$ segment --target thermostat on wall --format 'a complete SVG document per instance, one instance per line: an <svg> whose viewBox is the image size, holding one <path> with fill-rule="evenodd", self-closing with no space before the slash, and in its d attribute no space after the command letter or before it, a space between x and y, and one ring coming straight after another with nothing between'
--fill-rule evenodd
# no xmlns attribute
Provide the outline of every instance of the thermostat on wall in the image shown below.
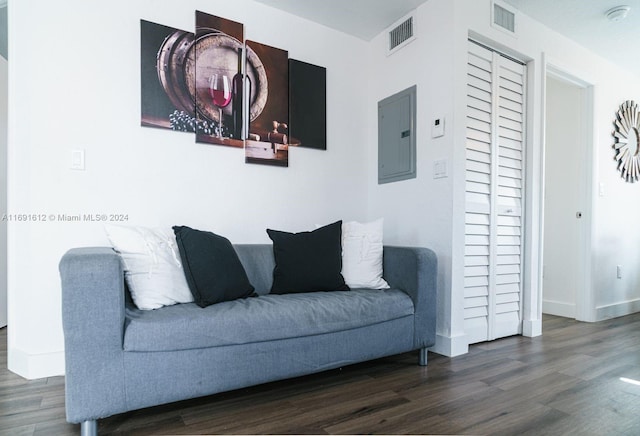
<svg viewBox="0 0 640 436"><path fill-rule="evenodd" d="M444 136L444 117L441 117L434 119L431 130L432 132L432 138L435 138Z"/></svg>

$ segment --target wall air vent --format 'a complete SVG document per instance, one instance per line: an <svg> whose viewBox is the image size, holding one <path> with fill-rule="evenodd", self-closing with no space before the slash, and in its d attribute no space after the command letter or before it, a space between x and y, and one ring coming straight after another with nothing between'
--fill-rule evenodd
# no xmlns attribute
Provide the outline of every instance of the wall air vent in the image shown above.
<svg viewBox="0 0 640 436"><path fill-rule="evenodd" d="M515 33L515 13L495 3L493 5L493 20L492 20L494 27L498 27L511 33Z"/></svg>
<svg viewBox="0 0 640 436"><path fill-rule="evenodd" d="M415 39L415 18L413 15L403 20L388 32L389 41L387 53L392 54Z"/></svg>

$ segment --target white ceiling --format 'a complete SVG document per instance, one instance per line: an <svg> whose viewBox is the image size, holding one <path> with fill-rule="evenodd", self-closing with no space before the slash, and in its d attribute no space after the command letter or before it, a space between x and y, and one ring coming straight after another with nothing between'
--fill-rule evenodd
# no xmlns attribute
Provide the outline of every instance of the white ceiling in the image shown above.
<svg viewBox="0 0 640 436"><path fill-rule="evenodd" d="M640 57L636 52L635 43L640 43L640 0L503 0L507 3L552 29L570 38L615 63L640 75ZM265 4L355 36L368 41L427 0L256 0ZM611 8L620 5L630 5L631 10L626 20L615 23L605 19L605 12Z"/></svg>
<svg viewBox="0 0 640 436"><path fill-rule="evenodd" d="M640 75L640 58L637 54L636 43L640 43L640 0L504 0L508 4L512 5L524 13L560 33L575 41L614 63ZM612 8L621 5L629 5L631 9L626 19L619 22L612 22L605 17L605 13Z"/></svg>
<svg viewBox="0 0 640 436"><path fill-rule="evenodd" d="M428 0L255 0L259 2L285 11L368 41L380 33L396 21Z"/></svg>

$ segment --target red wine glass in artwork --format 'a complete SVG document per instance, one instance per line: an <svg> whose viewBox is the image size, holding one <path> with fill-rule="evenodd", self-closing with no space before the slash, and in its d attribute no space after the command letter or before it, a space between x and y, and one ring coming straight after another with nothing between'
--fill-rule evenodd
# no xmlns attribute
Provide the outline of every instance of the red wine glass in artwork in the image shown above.
<svg viewBox="0 0 640 436"><path fill-rule="evenodd" d="M209 82L209 92L214 106L218 107L219 111L219 119L218 138L222 138L223 122L223 108L227 106L232 100L231 82L228 76L223 73L215 73L211 75Z"/></svg>

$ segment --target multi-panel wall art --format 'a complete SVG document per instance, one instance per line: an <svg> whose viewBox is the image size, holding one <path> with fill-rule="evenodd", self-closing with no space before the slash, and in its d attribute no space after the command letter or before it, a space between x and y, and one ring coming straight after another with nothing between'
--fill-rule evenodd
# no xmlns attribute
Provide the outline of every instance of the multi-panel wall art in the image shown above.
<svg viewBox="0 0 640 436"><path fill-rule="evenodd" d="M194 33L181 30L141 20L141 125L145 126L195 132L196 126L193 121L195 116L195 108L184 73L185 60L194 40Z"/></svg>
<svg viewBox="0 0 640 436"><path fill-rule="evenodd" d="M245 148L245 162L287 167L289 159L289 147L306 147L326 149L326 69L290 59L287 51L253 41L244 41L244 24L197 11L195 15L195 33L141 20L141 126L195 133L196 142L215 145Z"/></svg>

